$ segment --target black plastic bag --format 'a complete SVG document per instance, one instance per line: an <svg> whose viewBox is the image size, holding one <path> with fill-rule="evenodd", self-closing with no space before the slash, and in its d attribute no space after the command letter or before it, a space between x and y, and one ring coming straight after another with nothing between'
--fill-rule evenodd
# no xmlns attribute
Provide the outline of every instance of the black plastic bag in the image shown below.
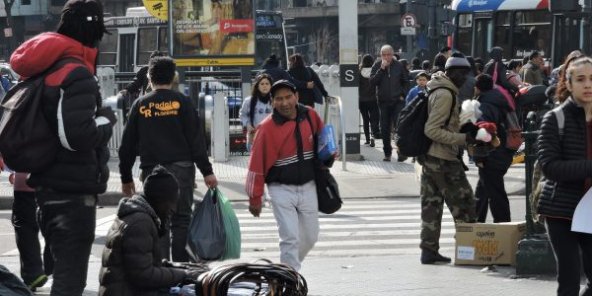
<svg viewBox="0 0 592 296"><path fill-rule="evenodd" d="M208 190L201 204L195 208L189 228L186 249L194 261L199 262L200 260L217 260L221 258L225 251L226 241L226 235L218 197L212 190Z"/></svg>
<svg viewBox="0 0 592 296"><path fill-rule="evenodd" d="M546 103L547 103L548 99L546 95L546 91L547 87L544 85L530 85L532 86L527 86L520 89L517 97L516 101L519 106L532 106L539 107Z"/></svg>

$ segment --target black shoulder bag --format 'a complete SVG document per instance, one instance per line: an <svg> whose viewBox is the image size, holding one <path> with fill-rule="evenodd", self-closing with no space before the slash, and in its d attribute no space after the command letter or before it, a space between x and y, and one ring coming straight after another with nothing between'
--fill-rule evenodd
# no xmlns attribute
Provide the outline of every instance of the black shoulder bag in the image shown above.
<svg viewBox="0 0 592 296"><path fill-rule="evenodd" d="M338 211L342 205L342 200L339 193L338 185L335 179L331 174L329 168L320 161L318 157L318 135L313 125L307 109L306 117L313 132L314 144L313 148L314 152L314 165L315 179L319 211L326 214L332 214Z"/></svg>

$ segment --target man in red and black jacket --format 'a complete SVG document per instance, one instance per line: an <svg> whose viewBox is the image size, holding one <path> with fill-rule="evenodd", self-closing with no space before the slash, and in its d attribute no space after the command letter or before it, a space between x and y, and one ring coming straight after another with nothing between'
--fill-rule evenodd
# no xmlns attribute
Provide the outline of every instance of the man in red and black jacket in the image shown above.
<svg viewBox="0 0 592 296"><path fill-rule="evenodd" d="M314 110L298 103L298 96L296 88L292 83L286 80L280 80L274 83L271 90L273 113L261 122L257 129L250 157L246 188L250 203L249 210L257 218L261 212L264 186L266 182L275 218L278 224L280 240L281 262L286 264L298 271L301 266L301 262L317 241L319 232L318 211L318 205L314 175L314 135L319 134L323 126L323 122Z"/></svg>
<svg viewBox="0 0 592 296"><path fill-rule="evenodd" d="M94 236L97 194L105 192L109 176L107 144L112 134L112 127L116 120L114 113L107 108L102 108L98 85L94 75L99 43L106 31L103 21L103 8L99 0L69 0L63 8L57 32L43 33L25 42L12 54L10 62L13 69L22 77L32 77L43 73L59 62L60 67L46 76L43 97L43 109L46 118L59 138L61 146L52 164L46 170L30 175L27 184L36 190L36 196L39 207L39 224L55 262L51 295L81 295L86 284L88 261Z"/></svg>

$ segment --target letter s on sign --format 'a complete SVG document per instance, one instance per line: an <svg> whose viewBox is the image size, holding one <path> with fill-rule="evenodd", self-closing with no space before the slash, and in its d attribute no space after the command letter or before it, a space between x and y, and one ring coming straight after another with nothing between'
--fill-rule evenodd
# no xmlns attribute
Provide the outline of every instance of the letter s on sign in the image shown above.
<svg viewBox="0 0 592 296"><path fill-rule="evenodd" d="M350 82L354 81L355 77L354 76L354 71L352 70L346 70L345 72L346 78L345 76L346 81L350 81Z"/></svg>

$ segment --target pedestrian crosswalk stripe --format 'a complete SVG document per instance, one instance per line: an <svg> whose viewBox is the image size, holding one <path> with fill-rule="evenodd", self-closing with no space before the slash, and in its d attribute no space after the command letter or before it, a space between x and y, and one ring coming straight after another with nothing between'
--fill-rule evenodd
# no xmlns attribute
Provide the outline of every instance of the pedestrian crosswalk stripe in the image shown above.
<svg viewBox="0 0 592 296"><path fill-rule="evenodd" d="M314 248L308 253L307 258L314 257L340 257L363 256L374 256L397 255L412 255L419 254L421 250L420 250L419 245L415 247L395 248L377 249L379 248L365 248L356 253L355 250L334 248L332 249L316 249ZM279 249L266 250L262 251L252 251L246 252L242 249L241 256L241 261L248 261L259 258L266 258L277 262L280 254ZM438 250L442 255L453 256L455 250L454 246L443 246ZM304 262L306 264L306 258Z"/></svg>
<svg viewBox="0 0 592 296"><path fill-rule="evenodd" d="M403 229L381 230L363 230L365 231L358 230L336 231L322 231L320 234L320 238L329 237L339 237L345 239L364 239L365 237L374 236L390 237L414 235L419 236L421 231L418 226L416 229ZM241 238L243 241L248 240L273 239L277 239L279 237L277 232L266 232L264 233L249 233ZM441 234L455 234L455 229L442 229Z"/></svg>
<svg viewBox="0 0 592 296"><path fill-rule="evenodd" d="M327 240L319 241L315 244L315 248L328 247L333 248L349 246L368 246L391 245L395 246L408 245L415 245L419 246L420 242L419 236L416 238L384 239L364 240L346 241L348 240L335 240L329 241ZM252 243L242 243L241 246L243 249L258 248L264 248L279 247L278 242L256 242ZM440 244L453 243L456 241L452 238L441 238L440 240Z"/></svg>
<svg viewBox="0 0 592 296"><path fill-rule="evenodd" d="M399 229L403 228L407 228L418 229L421 225L419 221L414 223L396 223L374 224L366 224L362 223L354 225L350 224L335 225L331 224L330 225L326 225L322 223L320 225L320 230L335 229L339 229L362 228L366 229L377 228ZM277 230L277 226L241 226L241 232L254 231L258 231ZM450 226L454 227L454 222L442 222L442 228Z"/></svg>
<svg viewBox="0 0 592 296"><path fill-rule="evenodd" d="M335 214L327 215L320 215L321 218L330 218L337 217L350 216L357 215L355 216L364 215L383 215L390 214L394 215L399 214L421 214L421 209L417 209L397 210L384 210L386 209L367 211L352 211L349 208L348 211L343 210ZM273 213L270 209L268 212L264 212L259 216L262 218L273 217ZM253 216L249 213L237 213L238 218L250 218Z"/></svg>
<svg viewBox="0 0 592 296"><path fill-rule="evenodd" d="M373 217L367 216L352 216L348 218L342 218L320 219L321 223L344 222L356 222L379 221L390 221L411 220L415 220L420 221L420 215L406 216L397 216L374 216ZM265 219L260 218L255 220L239 219L239 223L244 224L255 224L276 223L275 219L271 218ZM452 219L452 216L443 216L443 219Z"/></svg>

